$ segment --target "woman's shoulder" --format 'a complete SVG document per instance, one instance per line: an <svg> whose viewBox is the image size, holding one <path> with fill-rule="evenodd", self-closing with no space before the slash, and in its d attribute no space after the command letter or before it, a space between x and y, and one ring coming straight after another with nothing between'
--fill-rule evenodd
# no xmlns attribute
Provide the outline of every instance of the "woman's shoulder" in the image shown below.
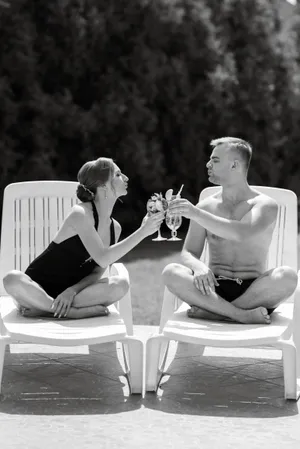
<svg viewBox="0 0 300 449"><path fill-rule="evenodd" d="M74 205L71 210L69 215L67 218L70 223L78 224L83 223L90 222L92 218L92 211L90 205L87 203L79 203L75 205Z"/></svg>

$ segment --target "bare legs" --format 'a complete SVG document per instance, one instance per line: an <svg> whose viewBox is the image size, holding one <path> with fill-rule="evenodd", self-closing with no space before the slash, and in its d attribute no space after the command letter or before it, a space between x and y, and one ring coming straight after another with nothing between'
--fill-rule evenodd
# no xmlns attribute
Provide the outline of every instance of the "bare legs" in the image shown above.
<svg viewBox="0 0 300 449"><path fill-rule="evenodd" d="M129 287L127 280L117 276L111 276L113 277L101 279L85 288L75 296L73 304L67 317L72 319L83 318L95 316L107 315L107 306L121 299L126 293ZM29 316L54 316L51 308L54 298L50 297L41 287L28 276L22 272L15 270L8 273L3 280L4 286L8 294L12 296L19 308L30 309Z"/></svg>
<svg viewBox="0 0 300 449"><path fill-rule="evenodd" d="M297 274L294 270L287 266L284 266L272 269L259 276L242 295L232 302L233 304L238 307L245 309L249 309L254 307L263 306L267 308L275 308L282 302L292 295L296 289L298 280L297 278Z"/></svg>
<svg viewBox="0 0 300 449"><path fill-rule="evenodd" d="M168 289L193 307L188 315L199 318L216 319L223 319L225 317L237 322L246 323L253 323L270 324L270 319L266 308L275 308L281 302L289 297L295 289L297 284L297 275L290 267L280 267L269 271L256 279L246 292L230 304L214 292L209 295L202 295L193 284L193 278L191 270L179 264L170 264L163 270L163 278Z"/></svg>
<svg viewBox="0 0 300 449"><path fill-rule="evenodd" d="M97 282L90 285L81 291L75 296L71 310L68 314L68 318L79 318L106 315L109 313L107 307L119 300L126 294L129 288L128 282L126 279L119 276L110 276L112 277L100 279Z"/></svg>
<svg viewBox="0 0 300 449"><path fill-rule="evenodd" d="M100 304L107 307L123 297L127 293L129 286L127 280L122 278L119 276L113 276L100 279L95 283L90 285L78 293L75 297L73 302L73 306L77 308L82 308L88 306L92 306Z"/></svg>
<svg viewBox="0 0 300 449"><path fill-rule="evenodd" d="M255 280L243 294L232 302L236 307L249 310L261 306L270 309L276 308L281 303L289 297L295 291L298 281L296 272L287 266L282 266L270 270L264 273ZM196 307L192 307L188 314L191 317L195 317L209 319L224 319L224 317L206 311Z"/></svg>

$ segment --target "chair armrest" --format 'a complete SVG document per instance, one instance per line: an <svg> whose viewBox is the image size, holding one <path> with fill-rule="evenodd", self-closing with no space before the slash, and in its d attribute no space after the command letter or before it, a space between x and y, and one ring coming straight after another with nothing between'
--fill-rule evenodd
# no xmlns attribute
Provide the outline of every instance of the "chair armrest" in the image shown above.
<svg viewBox="0 0 300 449"><path fill-rule="evenodd" d="M294 294L294 301L293 322L293 337L294 343L297 349L298 354L298 358L300 358L300 269L298 272L298 282L296 290Z"/></svg>
<svg viewBox="0 0 300 449"><path fill-rule="evenodd" d="M1 309L3 299L5 299L5 296L0 296L0 340L2 336L3 337L6 337L7 335L7 331L6 329L2 318Z"/></svg>
<svg viewBox="0 0 300 449"><path fill-rule="evenodd" d="M120 300L115 303L114 304L121 316L124 321L127 330L127 334L132 337L133 333L133 327L132 310L132 306L130 286L129 289L125 296ZM129 287L130 283L129 275L128 271L123 263L113 263L110 268L110 275L116 275L120 276L124 278L128 281Z"/></svg>
<svg viewBox="0 0 300 449"><path fill-rule="evenodd" d="M182 303L182 301L175 295L169 291L167 287L165 287L163 301L160 320L159 333L162 333L165 325L171 315L179 308Z"/></svg>

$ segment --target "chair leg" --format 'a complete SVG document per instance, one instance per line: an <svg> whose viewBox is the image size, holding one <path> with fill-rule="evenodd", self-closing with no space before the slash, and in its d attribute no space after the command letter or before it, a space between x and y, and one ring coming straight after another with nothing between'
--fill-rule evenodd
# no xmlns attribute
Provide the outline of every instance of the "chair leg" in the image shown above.
<svg viewBox="0 0 300 449"><path fill-rule="evenodd" d="M2 379L4 364L5 351L6 347L6 343L0 340L0 392L1 394Z"/></svg>
<svg viewBox="0 0 300 449"><path fill-rule="evenodd" d="M293 342L290 340L282 342L283 360L284 382L285 395L285 399L295 400L299 399L300 392L298 391L297 380L297 351L295 346Z"/></svg>
<svg viewBox="0 0 300 449"><path fill-rule="evenodd" d="M161 373L160 366L161 360L162 362L162 368L165 364L169 340L161 335L155 335L150 337L147 341L146 346L146 391L156 391L157 389ZM162 352L164 352L162 360Z"/></svg>
<svg viewBox="0 0 300 449"><path fill-rule="evenodd" d="M176 356L177 351L179 342L178 341L166 339L165 341L162 341L161 345L160 354L159 367L158 367L161 374L162 375L169 368Z"/></svg>
<svg viewBox="0 0 300 449"><path fill-rule="evenodd" d="M129 382L131 394L142 394L143 390L143 386L144 368L143 370L144 362L144 346L142 341L134 337L130 336L125 339L121 341L124 346L124 353L125 363L128 370L127 374Z"/></svg>

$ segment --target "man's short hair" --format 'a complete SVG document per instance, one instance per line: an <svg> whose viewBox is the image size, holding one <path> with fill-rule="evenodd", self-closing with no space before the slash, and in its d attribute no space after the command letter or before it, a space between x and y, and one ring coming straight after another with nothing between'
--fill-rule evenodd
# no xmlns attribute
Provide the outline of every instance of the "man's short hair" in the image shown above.
<svg viewBox="0 0 300 449"><path fill-rule="evenodd" d="M249 167L252 155L252 148L250 144L250 143L242 139L233 137L223 137L221 138L215 139L210 142L211 146L215 147L221 144L228 144L230 148L230 150L234 150L240 157L244 163L245 169L247 173Z"/></svg>

